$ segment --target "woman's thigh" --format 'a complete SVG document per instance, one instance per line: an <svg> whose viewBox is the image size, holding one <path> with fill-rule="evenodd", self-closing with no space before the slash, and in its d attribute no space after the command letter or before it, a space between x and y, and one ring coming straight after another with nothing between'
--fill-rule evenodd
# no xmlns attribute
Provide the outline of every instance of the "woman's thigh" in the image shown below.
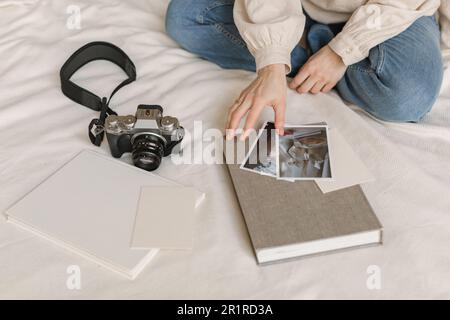
<svg viewBox="0 0 450 320"><path fill-rule="evenodd" d="M371 50L368 58L349 67L343 79L339 82L337 89L344 99L356 104L378 118L388 121L409 122L416 122L429 112L437 98L442 83L443 73L443 65L440 47L440 35L438 25L434 17L421 17L406 30L397 36L386 41Z"/></svg>
<svg viewBox="0 0 450 320"><path fill-rule="evenodd" d="M213 62L224 68L231 69L243 69L253 71L255 70L255 61L253 57L250 53L234 22L233 15L234 0L172 0L169 6L166 17L166 30L171 37L181 46L185 49L200 56L205 59Z"/></svg>
<svg viewBox="0 0 450 320"><path fill-rule="evenodd" d="M171 37L176 41L185 49L200 56L202 58L217 64L223 68L230 69L242 69L250 71L256 71L255 59L249 51L234 22L233 14L234 0L172 0L169 6L166 17L166 30ZM296 45L291 54L292 74L295 74L308 57L306 50ZM299 34L303 31L299 29Z"/></svg>

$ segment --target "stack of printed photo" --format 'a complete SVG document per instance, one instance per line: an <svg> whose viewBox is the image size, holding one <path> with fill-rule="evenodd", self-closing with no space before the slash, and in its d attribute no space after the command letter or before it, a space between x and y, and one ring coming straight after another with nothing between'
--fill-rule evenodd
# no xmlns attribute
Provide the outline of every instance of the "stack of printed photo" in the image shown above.
<svg viewBox="0 0 450 320"><path fill-rule="evenodd" d="M301 180L329 180L333 179L332 160L330 149L328 127L326 123L293 126L288 124L285 128L284 135L280 136L275 129L274 123L270 122L266 122L259 132L257 139L254 142L241 166L241 169L254 172L284 180L292 181Z"/></svg>

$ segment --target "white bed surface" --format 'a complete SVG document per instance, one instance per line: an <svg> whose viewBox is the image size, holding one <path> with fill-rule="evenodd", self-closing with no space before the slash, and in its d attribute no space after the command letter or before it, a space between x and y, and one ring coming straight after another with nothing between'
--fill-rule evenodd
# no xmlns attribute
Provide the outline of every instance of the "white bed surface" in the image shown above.
<svg viewBox="0 0 450 320"><path fill-rule="evenodd" d="M135 282L126 280L96 265L2 221L0 225L0 298L222 298L287 299L310 298L450 298L450 196L450 72L446 71L441 97L431 113L421 124L389 124L376 121L362 113L353 111L334 94L311 96L289 92L287 121L294 123L325 122L341 132L378 179L362 187L384 226L384 246L332 254L262 267L257 266L247 232L225 167L214 165L174 166L167 160L157 174L209 192L195 219L194 251L190 252L160 252ZM164 16L167 0L77 1L82 10L81 30L66 29L67 9L72 1L41 1L27 5L0 6L0 137L0 209L1 213L84 148L92 148L87 136L87 124L98 114L68 100L59 89L58 70L69 55L87 42L98 40L114 42L128 53L137 66L138 81L119 91L111 106L120 114L134 113L139 103L159 103L167 114L177 116L187 129L193 129L193 120L203 120L205 128L222 127L228 106L254 75L248 72L223 70L180 49L164 32ZM125 76L107 62L99 62L94 66L90 66L76 77L79 83L105 95ZM79 265L82 273L82 290L69 290L66 286L69 265ZM382 290L369 290L366 285L368 266L380 266ZM99 151L109 154L106 140ZM263 118L270 121L271 113L268 109Z"/></svg>

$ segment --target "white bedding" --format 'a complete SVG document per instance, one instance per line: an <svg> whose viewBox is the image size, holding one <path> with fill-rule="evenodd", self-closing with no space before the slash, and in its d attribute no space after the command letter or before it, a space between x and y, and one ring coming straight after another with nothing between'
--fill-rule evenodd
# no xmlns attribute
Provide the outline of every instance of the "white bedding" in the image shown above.
<svg viewBox="0 0 450 320"><path fill-rule="evenodd" d="M287 121L302 123L324 120L342 133L378 179L362 187L385 228L383 246L351 251L262 267L257 266L247 232L225 167L214 165L175 166L167 160L157 173L207 192L207 198L195 219L194 251L190 252L160 252L136 281L125 280L106 270L0 220L0 298L253 298L257 299L338 298L450 298L450 72L446 71L441 97L431 113L421 124L389 124L376 121L364 114L345 105L336 94L312 96L289 92ZM22 5L14 4L0 7L0 206L1 213L83 148L92 148L87 136L87 124L98 114L68 100L59 89L58 70L69 55L85 43L96 40L111 41L125 50L136 63L139 80L120 91L113 101L113 108L121 114L133 113L139 103L157 103L163 106L167 114L178 116L186 129L193 129L193 120L203 120L204 128L223 127L227 107L254 75L248 72L223 70L180 49L164 32L164 16L167 0L120 0L75 1L82 9L81 30L66 28L67 7L75 2L42 0ZM99 62L86 68L77 78L79 83L106 95L124 76L108 63ZM82 290L68 290L66 269L71 265L80 265ZM381 290L369 290L367 286L367 267L377 265L381 271ZM109 153L106 141L101 148L102 152ZM268 109L264 119L271 119Z"/></svg>

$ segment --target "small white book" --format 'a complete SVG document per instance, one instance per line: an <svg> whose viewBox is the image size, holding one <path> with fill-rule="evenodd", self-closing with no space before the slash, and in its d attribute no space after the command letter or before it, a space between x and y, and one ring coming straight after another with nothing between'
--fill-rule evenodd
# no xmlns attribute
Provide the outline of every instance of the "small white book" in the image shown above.
<svg viewBox="0 0 450 320"><path fill-rule="evenodd" d="M135 221L134 231L130 247L138 249L145 249L157 247L161 249L178 250L190 250L193 246L193 226L195 210L198 204L198 191L192 188L172 186L170 187L143 187L141 191L141 195Z"/></svg>
<svg viewBox="0 0 450 320"><path fill-rule="evenodd" d="M134 279L157 253L159 249L130 249L139 197L142 187L177 187L179 184L96 152L84 150L5 212L8 221L51 241L117 273L130 279ZM204 198L204 194L198 193L198 199Z"/></svg>

